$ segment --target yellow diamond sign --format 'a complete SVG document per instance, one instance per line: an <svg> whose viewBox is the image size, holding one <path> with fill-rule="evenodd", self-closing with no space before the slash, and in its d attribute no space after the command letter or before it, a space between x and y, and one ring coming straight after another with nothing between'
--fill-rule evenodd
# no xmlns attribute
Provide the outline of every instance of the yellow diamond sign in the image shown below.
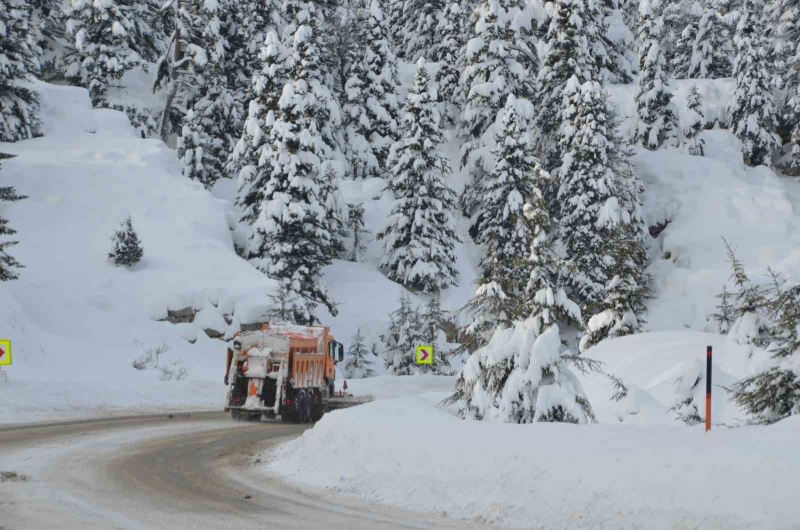
<svg viewBox="0 0 800 530"><path fill-rule="evenodd" d="M0 366L10 366L12 363L12 356L11 341L9 340L0 339Z"/></svg>
<svg viewBox="0 0 800 530"><path fill-rule="evenodd" d="M432 365L434 356L434 349L433 345L421 345L416 347L416 365Z"/></svg>

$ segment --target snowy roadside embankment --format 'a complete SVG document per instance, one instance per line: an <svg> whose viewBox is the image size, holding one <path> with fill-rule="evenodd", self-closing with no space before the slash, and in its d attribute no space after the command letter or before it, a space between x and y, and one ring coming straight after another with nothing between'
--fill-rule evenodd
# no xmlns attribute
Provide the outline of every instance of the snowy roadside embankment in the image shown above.
<svg viewBox="0 0 800 530"><path fill-rule="evenodd" d="M800 462L795 455L800 440L800 418L793 418L769 427L750 427L731 430L719 429L705 435L702 426L691 428L659 426L534 424L518 425L463 421L435 406L446 394L434 393L384 401L326 415L310 432L278 449L266 471L290 480L381 503L503 526L534 528L795 528L800 512L795 497Z"/></svg>

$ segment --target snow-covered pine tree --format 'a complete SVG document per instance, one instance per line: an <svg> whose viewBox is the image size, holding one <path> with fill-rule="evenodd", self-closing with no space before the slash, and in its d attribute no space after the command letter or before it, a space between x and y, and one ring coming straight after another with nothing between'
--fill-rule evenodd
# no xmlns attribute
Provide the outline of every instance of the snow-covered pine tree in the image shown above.
<svg viewBox="0 0 800 530"><path fill-rule="evenodd" d="M200 182L208 189L225 174L225 165L235 139L241 132L242 118L234 89L230 83L226 65L229 46L227 35L230 29L223 5L215 1L193 0L198 2L192 21L198 25L192 28L195 34L194 45L201 47L207 60L202 63L198 62L194 80L196 84L194 94L188 101L187 111L183 119L177 143L177 149L184 176Z"/></svg>
<svg viewBox="0 0 800 530"><path fill-rule="evenodd" d="M692 54L687 77L692 78L702 78L715 79L728 77L732 76L732 48L729 42L727 29L722 21L715 4L712 0L706 0L702 14L699 20L696 38L692 48Z"/></svg>
<svg viewBox="0 0 800 530"><path fill-rule="evenodd" d="M775 131L777 124L777 112L771 86L771 72L768 45L765 37L764 14L764 5L762 0L745 0L735 34L736 56L734 67L734 75L736 79L736 87L729 110L732 130L742 143L743 156L745 163L752 166L772 164L772 152L779 146L780 141Z"/></svg>
<svg viewBox="0 0 800 530"><path fill-rule="evenodd" d="M366 347L361 329L359 327L351 339L344 367L344 373L347 378L360 378L371 377L375 374L372 365L372 356Z"/></svg>
<svg viewBox="0 0 800 530"><path fill-rule="evenodd" d="M449 128L456 124L460 111L462 95L459 90L459 80L464 64L468 14L462 4L461 0L451 1L447 4L445 12L439 21L436 33L440 40L436 55L433 59L440 64L435 78L439 100L442 104L442 117Z"/></svg>
<svg viewBox="0 0 800 530"><path fill-rule="evenodd" d="M458 240L453 218L454 194L446 181L450 166L441 151L443 139L434 95L430 91L429 78L424 59L419 59L414 84L409 93L400 132L401 138L392 147L388 163L391 180L388 186L396 199L386 226L377 236L384 244L385 251L381 266L389 278L407 287L429 293L455 284L457 273L455 267L454 247Z"/></svg>
<svg viewBox="0 0 800 530"><path fill-rule="evenodd" d="M387 369L396 375L408 375L417 373L417 368L415 362L415 352L418 345L422 344L423 334L421 319L417 308L413 307L404 288L400 293L399 307L390 314L390 318L386 333L381 336L384 347L384 358Z"/></svg>
<svg viewBox="0 0 800 530"><path fill-rule="evenodd" d="M781 289L771 302L771 324L766 349L772 356L771 362L766 370L738 382L732 387L734 399L760 423L772 423L794 414L800 414L800 370L798 370L798 358L800 358L800 285L795 284Z"/></svg>
<svg viewBox="0 0 800 530"><path fill-rule="evenodd" d="M18 278L17 270L23 267L16 259L7 252L7 248L17 244L17 241L9 240L0 240L0 282L5 281L13 280ZM0 187L0 203L18 201L27 197L17 194L13 187ZM15 234L17 232L10 227L7 219L0 215L0 236L4 239Z"/></svg>
<svg viewBox="0 0 800 530"><path fill-rule="evenodd" d="M764 315L767 304L766 294L762 286L752 283L746 271L744 265L736 256L733 250L727 241L723 239L731 269L731 279L735 285L732 297L734 308L733 314L734 320L728 334L744 345L758 343L767 328L767 321Z"/></svg>
<svg viewBox="0 0 800 530"><path fill-rule="evenodd" d="M348 158L351 166L350 174L357 178L384 176L386 160L389 149L397 137L397 126L399 119L399 107L395 93L398 83L396 66L397 62L390 42L382 8L377 0L373 0L367 9L358 10L355 23L363 26L362 42L353 44L361 48L357 53L349 52L354 56L348 59L347 76L343 92L343 111L345 116ZM343 28L352 34L353 28Z"/></svg>
<svg viewBox="0 0 800 530"><path fill-rule="evenodd" d="M685 124L683 128L683 137L682 146L688 154L698 156L704 156L704 150L705 142L701 135L705 127L705 120L703 108L703 98L696 85L693 85L689 92L687 102L687 111L683 118Z"/></svg>
<svg viewBox="0 0 800 530"><path fill-rule="evenodd" d="M484 179L493 164L489 150L493 142L494 126L509 94L522 98L531 98L534 76L538 68L538 58L529 38L515 22L525 7L520 0L483 0L474 12L473 21L475 32L466 47L465 67L460 79L461 92L465 102L460 124L460 135L463 140L461 148L461 168L468 178L468 185L461 199L462 210L469 215L480 209L480 199L483 194Z"/></svg>
<svg viewBox="0 0 800 530"><path fill-rule="evenodd" d="M37 94L24 85L25 81L36 72L37 64L29 34L28 11L25 0L1 0L0 5L0 141L9 142L31 138L39 133L40 124L38 115L39 111L39 103Z"/></svg>
<svg viewBox="0 0 800 530"><path fill-rule="evenodd" d="M560 327L580 325L581 315L577 304L570 300L563 285L562 275L568 267L555 252L548 234L551 223L547 206L541 192L543 173L539 173L531 200L525 207L525 214L531 226L534 237L530 251L531 273L526 295L529 306L529 316L497 329L486 346L472 354L458 378L455 394L449 399L458 404L461 417L516 423L548 421L583 423L594 421L591 406L571 368L586 369L586 360L563 349Z"/></svg>
<svg viewBox="0 0 800 530"><path fill-rule="evenodd" d="M660 0L640 0L640 22L638 35L639 47L639 63L640 71L638 91L636 97L638 121L633 134L633 142L651 150L656 150L668 142L674 142L677 131L677 119L671 99L672 95L669 90L669 81L664 54L661 45L663 25Z"/></svg>
<svg viewBox="0 0 800 530"><path fill-rule="evenodd" d="M112 248L108 255L109 259L117 266L131 267L140 262L143 256L143 249L137 234L132 224L132 219L128 217L114 234L112 238Z"/></svg>
<svg viewBox="0 0 800 530"><path fill-rule="evenodd" d="M260 54L265 42L267 34L280 24L277 0L237 0L225 3L228 30L227 37L229 48L225 63L225 69L229 85L233 90L242 116L246 117L249 102L257 97L253 78L261 73L263 64Z"/></svg>
<svg viewBox="0 0 800 530"><path fill-rule="evenodd" d="M402 40L398 43L399 55L409 62L415 62L421 57L435 57L440 38L436 31L439 20L445 12L447 0L402 0L404 4L402 11L404 19L404 25L402 33Z"/></svg>
<svg viewBox="0 0 800 530"><path fill-rule="evenodd" d="M314 311L318 303L325 304L333 315L336 309L320 277L321 269L331 262L334 237L326 208L326 198L322 196L324 161L331 151L324 138L323 132L328 115L327 98L331 95L321 81L322 76L320 50L314 28L304 23L313 21L313 5L307 4L307 9L298 12L297 27L293 40L286 85L278 102L279 110L270 132L271 149L263 154L270 157L257 171L272 168L264 187L263 196L254 225L256 247L251 249L254 264L269 276L280 282L303 302L294 308L292 322L309 324L316 321Z"/></svg>
<svg viewBox="0 0 800 530"><path fill-rule="evenodd" d="M134 39L138 36L138 28L134 18L137 14L132 5L118 0L71 0L65 6L66 30L69 46L63 58L64 76L72 82L88 89L94 107L104 107L109 105L107 94L110 85L121 78L124 73L143 64L144 60L138 51L139 45Z"/></svg>
<svg viewBox="0 0 800 530"><path fill-rule="evenodd" d="M551 172L560 166L562 157L558 145L558 131L562 123L563 97L565 86L569 79L574 76L581 82L599 79L598 60L595 51L601 48L602 41L596 21L600 19L595 4L586 0L555 0L554 5L554 13L545 40L548 44L538 75L537 90L533 103L537 113L534 132L538 151L545 169Z"/></svg>
<svg viewBox="0 0 800 530"><path fill-rule="evenodd" d="M635 61L635 55L632 51L634 36L626 22L623 13L623 5L626 0L602 0L600 4L602 19L599 23L599 32L601 39L602 48L598 48L595 55L598 61L598 66L605 82L629 84L633 79L632 72Z"/></svg>
<svg viewBox="0 0 800 530"><path fill-rule="evenodd" d="M689 6L689 12L684 14L685 25L678 37L675 43L671 59L669 63L673 76L677 79L684 79L693 77L690 73L692 66L699 29L699 25L702 14L702 10L700 4L696 2L692 2ZM662 29L662 43L667 30L666 27Z"/></svg>
<svg viewBox="0 0 800 530"><path fill-rule="evenodd" d="M800 171L800 0L774 0L773 10L778 18L776 42L779 46L778 53L782 59L778 73L785 93L785 98L782 102L781 113L783 121L787 126L787 130L792 147L790 166L796 171Z"/></svg>
<svg viewBox="0 0 800 530"><path fill-rule="evenodd" d="M621 150L615 120L609 109L608 96L597 82L586 82L582 86L574 76L567 84L564 98L565 120L560 133L560 147L565 159L559 171L561 180L557 196L560 207L559 235L566 249L566 258L575 265L567 278L571 296L581 307L583 314L591 319L596 315L606 313L592 330L590 343L595 343L607 336L638 331L641 322L642 300L646 295L647 278L644 273L643 224L640 201L641 186L626 159L627 153Z"/></svg>
<svg viewBox="0 0 800 530"><path fill-rule="evenodd" d="M273 168L269 164L272 159L272 148L271 137L272 127L279 113L279 101L284 87L289 66L288 52L281 42L276 31L271 30L267 34L259 55L262 65L259 73L253 78L253 87L254 99L250 102L248 115L241 136L234 149L228 162L228 173L238 175L237 193L235 203L242 212L241 221L251 227L255 224ZM260 255L263 242L258 239L258 233L252 230L245 252L247 258L252 259Z"/></svg>
<svg viewBox="0 0 800 530"><path fill-rule="evenodd" d="M394 53L383 11L379 0L372 0L369 6L366 30L366 46L364 60L366 77L364 88L366 116L370 124L368 134L365 135L378 162L378 167L386 174L388 157L391 145L399 139L400 107L396 93L399 83L397 71L397 59Z"/></svg>
<svg viewBox="0 0 800 530"><path fill-rule="evenodd" d="M709 318L717 323L717 329L720 334L728 334L735 320L735 308L731 302L732 293L728 292L727 287L723 286L722 292L715 297L721 301L716 307L716 312L711 314Z"/></svg>
<svg viewBox="0 0 800 530"><path fill-rule="evenodd" d="M495 164L485 178L482 206L471 229L474 241L485 248L480 262L481 274L477 290L465 308L471 320L463 330L469 350L474 351L488 341L498 325L508 325L524 316L527 307L524 302L524 294L530 275L531 263L527 260L534 237L530 224L523 214L523 208L537 192L534 183L546 184L549 179L539 167L516 107L518 101L510 94L502 114L500 127L495 136L495 146L492 152Z"/></svg>
<svg viewBox="0 0 800 530"><path fill-rule="evenodd" d="M354 262L360 262L366 249L365 241L365 237L368 232L365 228L365 209L362 201L359 203L348 203L348 220L347 225L348 231L352 239L351 249L349 259Z"/></svg>

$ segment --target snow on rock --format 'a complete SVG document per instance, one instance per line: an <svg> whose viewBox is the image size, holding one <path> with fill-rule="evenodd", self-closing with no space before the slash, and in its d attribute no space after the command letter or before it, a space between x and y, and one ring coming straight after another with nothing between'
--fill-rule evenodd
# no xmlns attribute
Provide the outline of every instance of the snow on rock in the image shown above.
<svg viewBox="0 0 800 530"><path fill-rule="evenodd" d="M660 426L536 424L519 425L464 421L435 406L444 395L433 393L382 401L327 414L313 429L265 457L274 459L262 469L304 486L310 485L341 494L356 495L367 500L499 526L555 528L728 528L789 528L796 524L800 509L793 498L800 462L795 456L800 437L800 418L794 417L772 426L703 432L703 427L683 428Z"/></svg>

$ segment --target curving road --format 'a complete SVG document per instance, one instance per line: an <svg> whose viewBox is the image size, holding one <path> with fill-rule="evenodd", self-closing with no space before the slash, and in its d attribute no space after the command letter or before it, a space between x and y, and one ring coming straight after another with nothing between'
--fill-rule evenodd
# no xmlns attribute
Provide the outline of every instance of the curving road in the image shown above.
<svg viewBox="0 0 800 530"><path fill-rule="evenodd" d="M466 528L475 528L476 524L429 515L413 514L310 491L302 491L263 474L252 463L265 448L300 435L307 427L278 423L234 423L219 411L185 414L116 418L0 428L0 471L13 471L26 476L0 480L0 530L53 528L66 529L313 529Z"/></svg>

